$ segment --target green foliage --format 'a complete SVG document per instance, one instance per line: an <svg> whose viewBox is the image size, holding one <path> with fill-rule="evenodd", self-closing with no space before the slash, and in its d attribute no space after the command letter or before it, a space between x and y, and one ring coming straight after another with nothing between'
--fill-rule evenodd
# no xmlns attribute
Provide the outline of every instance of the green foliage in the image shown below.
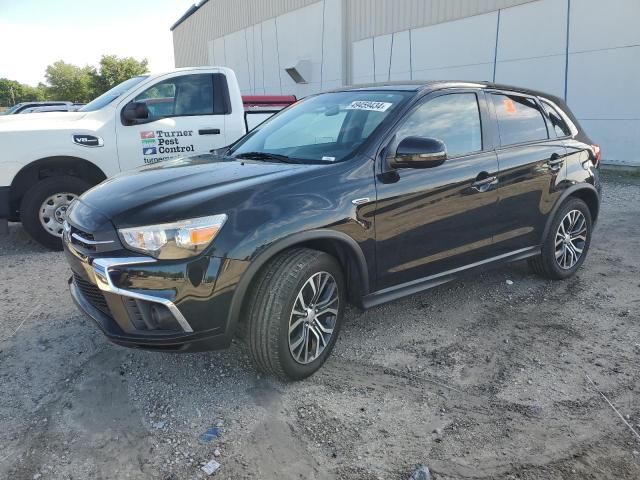
<svg viewBox="0 0 640 480"><path fill-rule="evenodd" d="M43 101L46 97L46 87L41 84L37 87L33 87L22 84L16 81L4 78L0 78L0 107L8 107L20 102L27 101Z"/></svg>
<svg viewBox="0 0 640 480"><path fill-rule="evenodd" d="M65 100L75 102L85 103L94 98L93 77L96 73L94 68L89 66L81 67L66 63L61 60L49 65L46 69L46 78L49 85L48 92L48 97L53 100Z"/></svg>
<svg viewBox="0 0 640 480"><path fill-rule="evenodd" d="M101 58L98 70L90 66L80 67L60 60L47 67L45 76L48 85L40 84L36 87L25 85L13 80L0 78L0 107L10 107L17 103L27 101L63 100L81 103L88 102L120 83L130 78L148 72L148 61L144 59L139 61L131 57L120 58L115 55L105 55Z"/></svg>
<svg viewBox="0 0 640 480"><path fill-rule="evenodd" d="M94 76L94 83L96 96L101 94L128 79L148 72L148 61L145 59L139 61L131 57L120 58L114 55L103 55L100 62L99 74Z"/></svg>

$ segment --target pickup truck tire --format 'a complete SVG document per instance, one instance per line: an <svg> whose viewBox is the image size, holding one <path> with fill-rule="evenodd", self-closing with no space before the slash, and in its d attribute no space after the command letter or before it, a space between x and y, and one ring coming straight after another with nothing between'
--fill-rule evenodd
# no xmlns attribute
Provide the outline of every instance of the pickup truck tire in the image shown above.
<svg viewBox="0 0 640 480"><path fill-rule="evenodd" d="M52 250L62 250L61 236L62 230L62 221L66 216L66 209L71 201L93 185L77 177L67 176L55 176L40 181L27 190L23 196L20 207L21 221L25 229L38 243ZM44 212L48 206L51 211ZM43 223L47 222L48 228ZM41 212L44 217L41 219Z"/></svg>
<svg viewBox="0 0 640 480"><path fill-rule="evenodd" d="M592 230L592 220L590 210L583 200L576 198L569 198L559 208L552 222L541 249L541 254L528 260L529 266L534 273L550 279L559 280L573 276L585 259L590 245Z"/></svg>
<svg viewBox="0 0 640 480"><path fill-rule="evenodd" d="M259 274L248 297L252 302L248 311L246 339L251 356L258 369L265 373L274 375L284 380L301 380L311 375L322 366L335 344L343 318L345 302L345 285L342 270L336 259L327 253L305 248L296 248L284 252L275 257Z"/></svg>

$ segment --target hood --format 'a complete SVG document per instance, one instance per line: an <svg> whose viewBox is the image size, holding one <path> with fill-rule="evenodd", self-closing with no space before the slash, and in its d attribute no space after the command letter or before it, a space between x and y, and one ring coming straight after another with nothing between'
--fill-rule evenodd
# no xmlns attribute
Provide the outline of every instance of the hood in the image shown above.
<svg viewBox="0 0 640 480"><path fill-rule="evenodd" d="M45 112L41 113L20 114L10 115L4 115L0 116L0 132L14 132L21 131L77 128L77 122L87 117L90 112Z"/></svg>
<svg viewBox="0 0 640 480"><path fill-rule="evenodd" d="M80 201L110 220L118 228L164 223L184 219L229 212L238 208L258 188L268 188L269 183L283 178L298 175L318 167L318 165L303 165L236 159L209 154L173 160L127 172L111 178L86 192L80 197Z"/></svg>

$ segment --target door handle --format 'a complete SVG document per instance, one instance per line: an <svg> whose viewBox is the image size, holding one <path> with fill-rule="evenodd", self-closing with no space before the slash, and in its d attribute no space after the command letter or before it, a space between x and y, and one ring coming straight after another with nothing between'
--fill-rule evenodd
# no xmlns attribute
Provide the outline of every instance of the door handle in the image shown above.
<svg viewBox="0 0 640 480"><path fill-rule="evenodd" d="M477 180L472 184L472 188L476 189L479 192L485 192L490 189L490 187L497 184L498 180L496 176L489 176Z"/></svg>
<svg viewBox="0 0 640 480"><path fill-rule="evenodd" d="M221 133L219 128L213 128L211 129L201 129L197 132L201 135L217 135Z"/></svg>
<svg viewBox="0 0 640 480"><path fill-rule="evenodd" d="M564 162L564 156L562 156L556 153L555 153L553 154L552 154L547 162L548 165L552 171L559 171L561 168Z"/></svg>

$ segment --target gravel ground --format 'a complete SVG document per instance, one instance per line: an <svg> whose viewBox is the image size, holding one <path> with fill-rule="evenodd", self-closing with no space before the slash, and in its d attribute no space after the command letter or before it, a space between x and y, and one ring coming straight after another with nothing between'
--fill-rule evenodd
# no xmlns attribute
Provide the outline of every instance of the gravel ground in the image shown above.
<svg viewBox="0 0 640 480"><path fill-rule="evenodd" d="M0 239L0 479L156 479L169 480L205 478L200 464L215 458L222 466L212 478L347 479L406 479L418 464L428 465L435 479L640 479L640 441L587 380L587 374L633 428L640 432L640 178L622 174L608 174L605 183L605 201L588 260L576 277L563 282L549 282L530 274L523 262L474 276L362 313L350 310L332 358L316 375L304 382L286 384L258 375L241 343L221 352L179 355L134 351L112 345L73 306L65 283L70 273L61 253L50 253L30 242L19 224L11 224L9 236ZM205 444L200 437L207 429L218 425L220 436Z"/></svg>

